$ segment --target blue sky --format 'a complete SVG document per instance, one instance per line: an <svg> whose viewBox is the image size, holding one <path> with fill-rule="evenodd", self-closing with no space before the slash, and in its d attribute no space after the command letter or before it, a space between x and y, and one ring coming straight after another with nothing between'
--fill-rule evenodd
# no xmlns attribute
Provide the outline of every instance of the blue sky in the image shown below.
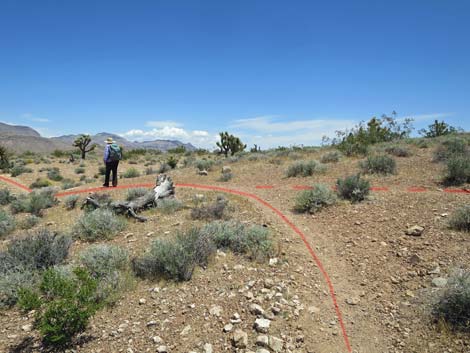
<svg viewBox="0 0 470 353"><path fill-rule="evenodd" d="M32 126L47 136L83 132L94 133L104 131L122 134L132 140L177 139L203 147L212 147L218 131L229 130L251 146L255 142L263 148L281 145L320 144L321 136L395 109L400 117L414 116L416 128L426 126L437 117L470 131L470 2L466 0L324 1L264 1L248 0L226 1L172 1L0 0L0 121Z"/></svg>

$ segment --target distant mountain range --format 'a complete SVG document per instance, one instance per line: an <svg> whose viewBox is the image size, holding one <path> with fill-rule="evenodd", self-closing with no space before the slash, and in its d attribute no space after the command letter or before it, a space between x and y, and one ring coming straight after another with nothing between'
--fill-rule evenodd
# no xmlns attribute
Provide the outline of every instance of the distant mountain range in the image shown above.
<svg viewBox="0 0 470 353"><path fill-rule="evenodd" d="M0 123L0 144L14 152L19 153L27 151L33 151L39 153L49 153L57 149L62 150L74 150L73 142L80 135L67 135L49 138L43 137L35 130L27 126L10 125L4 123ZM115 140L117 144L123 146L126 150L137 149L150 149L166 151L183 145L187 150L194 150L197 148L189 143L186 144L176 140L157 140L140 142L134 141L130 141L122 137L111 133L103 132L91 136L92 142L104 147L106 138L111 137Z"/></svg>

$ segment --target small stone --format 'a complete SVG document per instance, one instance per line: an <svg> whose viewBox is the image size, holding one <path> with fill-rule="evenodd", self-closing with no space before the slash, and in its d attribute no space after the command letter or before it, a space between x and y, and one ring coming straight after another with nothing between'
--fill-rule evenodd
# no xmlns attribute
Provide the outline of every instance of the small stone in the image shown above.
<svg viewBox="0 0 470 353"><path fill-rule="evenodd" d="M220 317L220 316L222 312L222 308L220 306L216 305L215 305L210 308L209 313L214 316Z"/></svg>
<svg viewBox="0 0 470 353"><path fill-rule="evenodd" d="M405 232L406 235L415 236L421 236L424 231L424 227L415 225L416 226L409 227Z"/></svg>
<svg viewBox="0 0 470 353"><path fill-rule="evenodd" d="M152 326L156 326L157 325L157 321L152 320L152 321L147 322L146 326L148 327Z"/></svg>
<svg viewBox="0 0 470 353"><path fill-rule="evenodd" d="M441 271L439 266L438 266L432 270L428 271L428 274L440 274L440 270Z"/></svg>
<svg viewBox="0 0 470 353"><path fill-rule="evenodd" d="M230 323L230 324L225 325L223 329L224 332L227 333L232 331L233 329L233 324Z"/></svg>
<svg viewBox="0 0 470 353"><path fill-rule="evenodd" d="M346 303L349 305L355 305L359 304L360 300L358 297L351 297L346 299Z"/></svg>
<svg viewBox="0 0 470 353"><path fill-rule="evenodd" d="M447 279L442 277L437 277L432 280L432 285L433 287L442 288L446 286L447 284Z"/></svg>
<svg viewBox="0 0 470 353"><path fill-rule="evenodd" d="M308 309L308 312L311 314L316 314L320 312L320 309L319 308L314 306L310 306Z"/></svg>
<svg viewBox="0 0 470 353"><path fill-rule="evenodd" d="M139 305L144 305L146 303L146 299L142 298L140 298L139 301Z"/></svg>
<svg viewBox="0 0 470 353"><path fill-rule="evenodd" d="M269 265L272 266L276 266L278 263L278 258L270 258L269 261Z"/></svg>
<svg viewBox="0 0 470 353"><path fill-rule="evenodd" d="M256 341L256 345L259 346L263 347L267 347L269 343L269 339L268 336L264 335L259 335L261 336L257 336Z"/></svg>
<svg viewBox="0 0 470 353"><path fill-rule="evenodd" d="M162 345L158 347L157 348L157 352L160 353L167 353L168 351L168 350L167 346Z"/></svg>
<svg viewBox="0 0 470 353"><path fill-rule="evenodd" d="M205 345L204 343L203 349L204 353L211 353L213 352L213 348L211 344L210 343L206 343Z"/></svg>
<svg viewBox="0 0 470 353"><path fill-rule="evenodd" d="M257 353L270 353L269 351L263 348L259 348L261 349L257 349L256 352Z"/></svg>
<svg viewBox="0 0 470 353"><path fill-rule="evenodd" d="M163 342L162 338L158 336L154 336L153 338L152 336L152 340L155 344L159 344Z"/></svg>
<svg viewBox="0 0 470 353"><path fill-rule="evenodd" d="M236 329L234 333L232 339L233 346L237 348L246 348L248 344L248 337L247 333L239 329Z"/></svg>
<svg viewBox="0 0 470 353"><path fill-rule="evenodd" d="M33 325L31 324L28 324L21 326L21 329L26 332L28 332L32 331Z"/></svg>
<svg viewBox="0 0 470 353"><path fill-rule="evenodd" d="M191 327L192 326L188 325L184 327L180 334L181 335L186 335L190 333L191 331Z"/></svg>
<svg viewBox="0 0 470 353"><path fill-rule="evenodd" d="M251 304L249 308L250 312L254 315L262 315L264 314L264 310L260 305L256 304Z"/></svg>
<svg viewBox="0 0 470 353"><path fill-rule="evenodd" d="M259 318L255 320L254 327L257 332L262 333L267 333L269 329L271 320Z"/></svg>
<svg viewBox="0 0 470 353"><path fill-rule="evenodd" d="M281 352L283 348L283 341L279 338L272 336L270 336L269 339L269 345L268 345L271 350L275 352Z"/></svg>

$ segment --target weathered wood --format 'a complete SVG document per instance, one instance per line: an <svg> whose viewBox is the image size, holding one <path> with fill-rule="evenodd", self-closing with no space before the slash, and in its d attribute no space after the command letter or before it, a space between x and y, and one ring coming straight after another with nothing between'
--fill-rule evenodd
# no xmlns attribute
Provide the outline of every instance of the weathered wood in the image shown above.
<svg viewBox="0 0 470 353"><path fill-rule="evenodd" d="M136 215L139 211L153 207L156 207L158 200L166 198L174 197L175 191L173 183L171 178L165 174L161 174L157 176L156 183L156 187L137 199L130 201L118 201L112 202L108 205L101 205L91 194L86 198L81 208L88 207L97 208L108 207L116 213L119 214L124 214L144 223L147 219L144 217Z"/></svg>

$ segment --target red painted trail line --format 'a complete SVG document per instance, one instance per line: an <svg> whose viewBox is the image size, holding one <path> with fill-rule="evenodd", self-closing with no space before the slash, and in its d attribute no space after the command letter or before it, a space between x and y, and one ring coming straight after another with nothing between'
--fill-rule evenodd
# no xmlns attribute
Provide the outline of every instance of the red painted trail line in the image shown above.
<svg viewBox="0 0 470 353"><path fill-rule="evenodd" d="M369 187L370 191L389 191L389 188L387 187L370 187L370 189Z"/></svg>
<svg viewBox="0 0 470 353"><path fill-rule="evenodd" d="M406 190L409 192L424 192L429 191L425 188L421 187L411 187Z"/></svg>
<svg viewBox="0 0 470 353"><path fill-rule="evenodd" d="M276 214L296 233L300 236L303 242L327 283L336 314L339 322L347 351L352 353L352 350L339 307L332 282L323 265L311 246L306 237L284 214L269 203L256 195L241 191L214 186L194 184L177 184L176 187L184 187L219 191L247 197L252 199L260 203L270 209Z"/></svg>
<svg viewBox="0 0 470 353"><path fill-rule="evenodd" d="M11 179L6 177L0 176L0 180L1 180L7 183L11 184L28 192L31 192L32 190L26 186L19 183L14 180Z"/></svg>
<svg viewBox="0 0 470 353"><path fill-rule="evenodd" d="M444 189L443 191L447 193L466 193L470 194L470 190L466 189Z"/></svg>
<svg viewBox="0 0 470 353"><path fill-rule="evenodd" d="M267 185L258 185L254 187L257 189L273 189L274 187L275 186Z"/></svg>
<svg viewBox="0 0 470 353"><path fill-rule="evenodd" d="M299 190L312 190L313 188L312 186L302 185L296 185L292 186L292 189Z"/></svg>

